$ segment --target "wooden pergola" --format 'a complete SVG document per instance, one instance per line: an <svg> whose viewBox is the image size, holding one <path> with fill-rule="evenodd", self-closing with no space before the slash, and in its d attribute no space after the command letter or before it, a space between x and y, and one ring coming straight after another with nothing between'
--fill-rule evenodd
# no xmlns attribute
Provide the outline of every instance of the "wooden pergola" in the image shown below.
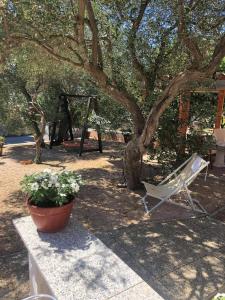
<svg viewBox="0 0 225 300"><path fill-rule="evenodd" d="M191 91L185 94L186 95L181 95L179 101L179 120L181 125L179 127L179 132L181 136L185 137L187 133L188 127L188 122L190 110L190 97L192 92L199 93L216 93L218 96L217 106L217 110L215 118L215 127L213 128L217 129L221 127L221 123L224 109L223 110L224 105L225 91L225 75L221 73L217 77L216 81L215 82L215 88L213 89L202 89Z"/></svg>

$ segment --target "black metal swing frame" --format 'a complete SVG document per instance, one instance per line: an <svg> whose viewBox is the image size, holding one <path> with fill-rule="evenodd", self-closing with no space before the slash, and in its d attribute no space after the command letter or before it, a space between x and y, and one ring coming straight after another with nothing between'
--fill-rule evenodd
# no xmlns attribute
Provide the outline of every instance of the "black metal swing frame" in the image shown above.
<svg viewBox="0 0 225 300"><path fill-rule="evenodd" d="M74 138L72 128L72 120L69 108L69 99L71 98L76 99L83 100L87 101L87 109L86 113L82 127L82 131L81 135L79 151L79 156L81 156L83 152L89 152L98 151L101 153L103 152L103 148L102 143L100 126L97 123L96 127L98 142L98 147L93 149L85 149L84 146L85 138L87 133L88 127L88 122L91 112L94 111L97 115L98 113L98 98L97 96L89 95L69 94L65 94L65 93L60 95L60 96L63 101L64 109L67 117L68 123L68 128L66 134L67 134L69 130L70 140L74 140ZM50 135L49 133L50 145L50 150L55 143L55 136L56 134L57 122L53 122L51 133ZM56 142L57 145L61 144L63 141L63 139Z"/></svg>

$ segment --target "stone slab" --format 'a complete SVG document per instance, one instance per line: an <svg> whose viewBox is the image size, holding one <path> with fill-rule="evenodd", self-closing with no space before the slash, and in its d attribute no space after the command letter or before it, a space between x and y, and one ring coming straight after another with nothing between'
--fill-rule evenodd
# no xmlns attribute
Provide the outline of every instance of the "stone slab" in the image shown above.
<svg viewBox="0 0 225 300"><path fill-rule="evenodd" d="M151 223L149 224L144 222L136 225L121 228L110 233L98 234L99 238L111 248L115 249L118 248L118 251L114 251L121 257L120 253L125 251L130 255L132 260L135 261L136 265L138 264L148 271L148 277L160 277L178 268L182 267L182 265L189 264L199 259L199 257L207 255L220 250L224 245L224 238L225 224L220 223L204 217L205 218L198 219L194 218L190 220L175 221L164 223ZM130 261L126 262L130 267ZM135 271L141 276L142 273Z"/></svg>
<svg viewBox="0 0 225 300"><path fill-rule="evenodd" d="M221 291L224 285L225 279L225 267L224 262L219 259L213 255L209 255L202 257L200 257L198 261L192 264L183 266L178 270L172 272L161 278L161 282L168 292L166 300L190 300L188 299L195 300L212 299L212 296Z"/></svg>
<svg viewBox="0 0 225 300"><path fill-rule="evenodd" d="M33 258L37 265L39 270L46 280L50 288L58 300L94 299L98 300L111 298L143 282L142 278L139 276L97 238L86 230L72 217L69 224L63 231L54 234L38 233L30 217L25 217L14 220L14 224L30 254ZM153 289L149 287L149 291L153 294ZM149 299L156 299L151 297Z"/></svg>
<svg viewBox="0 0 225 300"><path fill-rule="evenodd" d="M162 300L164 299L160 296L152 289L150 287L147 283L143 282L129 289L114 297L110 298L110 300L144 300L151 299L158 300Z"/></svg>

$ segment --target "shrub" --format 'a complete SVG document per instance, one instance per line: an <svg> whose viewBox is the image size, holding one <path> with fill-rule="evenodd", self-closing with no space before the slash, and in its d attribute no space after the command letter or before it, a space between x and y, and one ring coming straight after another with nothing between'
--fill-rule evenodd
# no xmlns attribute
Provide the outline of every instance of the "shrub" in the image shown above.
<svg viewBox="0 0 225 300"><path fill-rule="evenodd" d="M0 136L0 144L4 144L5 140L6 139L2 136Z"/></svg>

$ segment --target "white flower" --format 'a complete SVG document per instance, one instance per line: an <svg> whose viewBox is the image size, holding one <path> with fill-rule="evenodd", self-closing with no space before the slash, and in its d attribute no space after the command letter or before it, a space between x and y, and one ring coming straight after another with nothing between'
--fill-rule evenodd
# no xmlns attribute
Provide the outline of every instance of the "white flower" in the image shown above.
<svg viewBox="0 0 225 300"><path fill-rule="evenodd" d="M41 185L44 189L48 189L48 183L44 182L43 181Z"/></svg>
<svg viewBox="0 0 225 300"><path fill-rule="evenodd" d="M62 193L58 194L62 197L66 197L66 194Z"/></svg>
<svg viewBox="0 0 225 300"><path fill-rule="evenodd" d="M59 186L58 179L56 176L51 176L49 179L48 187L49 185L49 187L56 186L56 187Z"/></svg>
<svg viewBox="0 0 225 300"><path fill-rule="evenodd" d="M37 182L35 182L31 184L31 190L33 191L37 191L39 188L39 186Z"/></svg>
<svg viewBox="0 0 225 300"><path fill-rule="evenodd" d="M52 185L55 185L56 184L58 180L58 176L54 175L53 174L50 178L50 180L52 183Z"/></svg>
<svg viewBox="0 0 225 300"><path fill-rule="evenodd" d="M52 170L47 168L48 169L44 169L43 172L46 173L52 173Z"/></svg>
<svg viewBox="0 0 225 300"><path fill-rule="evenodd" d="M71 187L74 193L75 191L77 193L79 190L79 185L75 182L74 181L71 185Z"/></svg>

